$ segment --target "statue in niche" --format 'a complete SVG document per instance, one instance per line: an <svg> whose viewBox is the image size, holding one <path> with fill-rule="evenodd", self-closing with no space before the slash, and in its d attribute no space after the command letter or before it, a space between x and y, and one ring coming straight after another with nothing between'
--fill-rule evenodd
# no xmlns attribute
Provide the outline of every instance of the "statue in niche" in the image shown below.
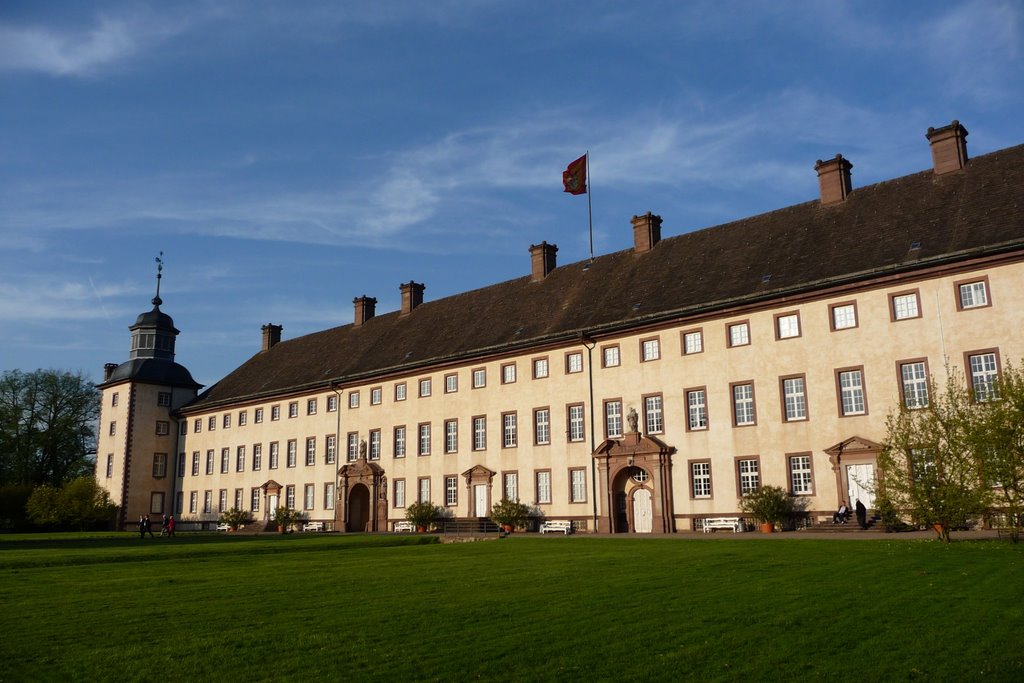
<svg viewBox="0 0 1024 683"><path fill-rule="evenodd" d="M383 500L387 499L387 493L388 489L387 478L385 475L381 475L379 479L378 488L378 497Z"/></svg>
<svg viewBox="0 0 1024 683"><path fill-rule="evenodd" d="M636 433L638 430L638 415L636 409L631 407L627 415L627 420L629 427L630 433Z"/></svg>
<svg viewBox="0 0 1024 683"><path fill-rule="evenodd" d="M361 440L359 446L359 458L362 460L366 460L367 456L367 444L365 440Z"/></svg>

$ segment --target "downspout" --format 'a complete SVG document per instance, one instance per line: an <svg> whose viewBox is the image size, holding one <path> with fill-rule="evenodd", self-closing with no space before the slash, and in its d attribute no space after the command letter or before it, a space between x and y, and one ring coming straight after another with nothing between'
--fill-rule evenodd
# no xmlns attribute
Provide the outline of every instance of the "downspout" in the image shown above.
<svg viewBox="0 0 1024 683"><path fill-rule="evenodd" d="M344 528L339 531L347 531L347 509L344 505L338 473L340 469L339 463L341 462L341 443L340 418L342 406L342 392L331 383L330 389L337 395L336 412L335 456L334 471L335 483L334 502L336 507L335 514L335 519L338 520L338 508L341 507L341 524Z"/></svg>
<svg viewBox="0 0 1024 683"><path fill-rule="evenodd" d="M588 360L587 364L589 393L590 437L590 445L591 451L590 455L592 484L591 491L593 513L593 528L595 534L598 529L598 514L597 501L598 493L597 489L596 464L593 455L596 447L595 442L595 423L592 351L596 346L596 342L584 332L580 336L581 341L588 351Z"/></svg>

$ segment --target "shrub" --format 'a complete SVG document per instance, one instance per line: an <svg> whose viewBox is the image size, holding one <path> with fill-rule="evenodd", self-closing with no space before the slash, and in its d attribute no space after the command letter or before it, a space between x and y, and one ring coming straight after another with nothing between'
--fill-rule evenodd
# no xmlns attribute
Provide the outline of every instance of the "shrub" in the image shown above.
<svg viewBox="0 0 1024 683"><path fill-rule="evenodd" d="M406 508L406 519L418 528L427 528L440 513L440 509L428 500L424 502L414 502Z"/></svg>

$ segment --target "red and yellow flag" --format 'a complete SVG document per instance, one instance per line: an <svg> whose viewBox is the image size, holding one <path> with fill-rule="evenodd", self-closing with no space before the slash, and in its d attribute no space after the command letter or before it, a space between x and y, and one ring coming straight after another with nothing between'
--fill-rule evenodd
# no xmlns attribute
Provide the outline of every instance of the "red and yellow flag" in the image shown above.
<svg viewBox="0 0 1024 683"><path fill-rule="evenodd" d="M585 154L569 164L567 168L563 173L563 178L564 192L576 195L587 193L586 181L587 167L587 155Z"/></svg>

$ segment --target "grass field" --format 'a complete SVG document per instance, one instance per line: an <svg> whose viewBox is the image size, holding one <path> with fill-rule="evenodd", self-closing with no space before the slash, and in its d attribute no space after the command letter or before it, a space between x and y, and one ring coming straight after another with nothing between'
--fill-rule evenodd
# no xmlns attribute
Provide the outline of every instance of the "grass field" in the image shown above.
<svg viewBox="0 0 1024 683"><path fill-rule="evenodd" d="M0 536L0 681L73 680L599 680L1024 680L1024 547L996 541L957 542L947 546L933 541L733 540L517 537L499 541L441 545L416 536L269 535L260 537L196 535L140 542L132 533L87 538L69 534L46 537Z"/></svg>

